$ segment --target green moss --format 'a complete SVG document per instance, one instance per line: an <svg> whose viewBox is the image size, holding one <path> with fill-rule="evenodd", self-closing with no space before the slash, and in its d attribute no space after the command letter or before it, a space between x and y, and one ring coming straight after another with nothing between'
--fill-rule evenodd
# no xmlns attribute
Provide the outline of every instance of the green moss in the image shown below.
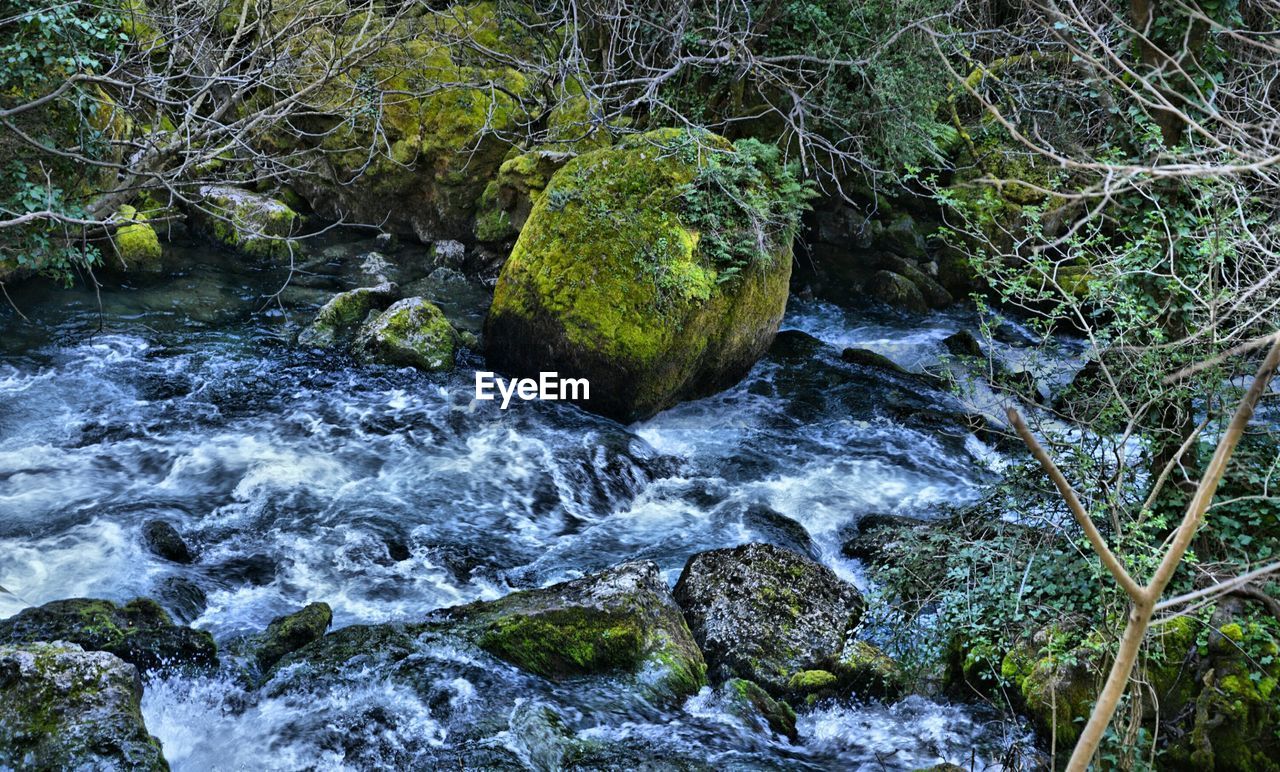
<svg viewBox="0 0 1280 772"><path fill-rule="evenodd" d="M364 358L391 364L410 365L427 371L444 370L453 368L458 336L439 308L421 298L407 298L394 304L379 316L371 320L361 332L356 343L357 352Z"/></svg>
<svg viewBox="0 0 1280 772"><path fill-rule="evenodd" d="M531 672L554 679L605 672L614 669L632 669L640 662L645 634L635 625L635 619L617 615L600 614L581 609L549 611L533 615L514 615L497 620L479 639L478 645L493 654Z"/></svg>
<svg viewBox="0 0 1280 772"><path fill-rule="evenodd" d="M750 680L735 678L726 682L724 688L728 698L728 711L745 720L758 717L764 720L770 729L793 740L797 739L795 711L786 703L772 698L761 686Z"/></svg>
<svg viewBox="0 0 1280 772"><path fill-rule="evenodd" d="M272 621L263 635L256 656L259 667L265 671L285 656L321 638L332 622L332 610L326 603L312 603L301 610L292 614L279 617Z"/></svg>
<svg viewBox="0 0 1280 772"><path fill-rule="evenodd" d="M808 693L833 687L838 681L837 675L825 670L805 670L794 673L788 682L788 689L797 692Z"/></svg>
<svg viewBox="0 0 1280 772"><path fill-rule="evenodd" d="M895 699L905 691L905 680L902 670L896 662L877 647L864 641L855 640L847 643L835 668L843 687L861 696L871 696L883 699Z"/></svg>
<svg viewBox="0 0 1280 772"><path fill-rule="evenodd" d="M128 223L117 228L112 237L112 241L117 257L129 267L151 267L162 258L162 249L157 233L144 216L131 206L123 206L117 213L115 220Z"/></svg>
<svg viewBox="0 0 1280 772"><path fill-rule="evenodd" d="M1218 631L1226 638L1234 642L1239 643L1243 640L1244 636L1243 630L1240 624L1233 622L1222 626Z"/></svg>
<svg viewBox="0 0 1280 772"><path fill-rule="evenodd" d="M201 215L204 229L218 242L241 253L258 257L276 257L288 255L296 247L289 237L293 235L301 219L297 212L283 203L262 195L234 188L210 186L201 190L205 205L212 211Z"/></svg>

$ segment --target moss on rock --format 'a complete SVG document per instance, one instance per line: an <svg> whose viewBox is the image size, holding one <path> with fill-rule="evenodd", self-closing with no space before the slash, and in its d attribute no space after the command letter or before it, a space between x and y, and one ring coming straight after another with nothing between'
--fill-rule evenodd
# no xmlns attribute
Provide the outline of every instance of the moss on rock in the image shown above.
<svg viewBox="0 0 1280 772"><path fill-rule="evenodd" d="M768 253L745 268L732 270L700 247L718 235L692 226L692 216L682 203L703 170L731 161L740 151L716 135L678 130L662 130L628 138L614 147L580 155L557 171L536 203L499 278L485 331L488 353L495 366L525 377L548 369L592 382L591 398L583 407L625 421L649 416L681 400L710 394L738 380L768 347L785 308L791 265L790 233L780 233L766 244ZM759 196L767 197L774 180L759 180ZM745 224L731 218L720 227L732 233Z"/></svg>
<svg viewBox="0 0 1280 772"><path fill-rule="evenodd" d="M315 348L328 348L351 343L361 324L374 312L384 310L399 297L399 290L395 284L387 282L373 287L363 287L336 294L321 307L313 321L299 333L298 344Z"/></svg>
<svg viewBox="0 0 1280 772"><path fill-rule="evenodd" d="M816 671L835 671L849 634L857 624L865 607L858 590L835 575L830 569L796 553L766 544L748 544L737 548L704 552L691 557L675 587L675 595L715 677L728 679L738 677L754 681L776 696L788 695L794 675L802 673L800 684L823 678Z"/></svg>
<svg viewBox="0 0 1280 772"><path fill-rule="evenodd" d="M474 641L480 648L527 671L554 680L600 674L630 674L641 689L660 701L680 700L698 691L705 682L706 663L655 564L648 562L625 563L594 575L540 589L520 591L495 601L477 603L443 611L436 622Z"/></svg>
<svg viewBox="0 0 1280 772"><path fill-rule="evenodd" d="M132 206L122 206L114 219L121 224L116 228L111 240L115 255L126 269L155 269L162 257L162 249L158 235L145 216Z"/></svg>
<svg viewBox="0 0 1280 772"><path fill-rule="evenodd" d="M263 672L267 671L284 657L322 638L332 622L332 611L327 603L317 602L308 605L299 611L275 618L259 639L255 655L258 666Z"/></svg>
<svg viewBox="0 0 1280 772"><path fill-rule="evenodd" d="M770 729L780 735L794 741L798 738L795 711L785 702L776 700L757 684L745 679L730 679L722 687L728 711L745 722L760 720Z"/></svg>
<svg viewBox="0 0 1280 772"><path fill-rule="evenodd" d="M138 597L121 607L107 600L87 599L72 599L56 601L37 607L25 609L13 617L0 621L0 644L24 644L41 641L65 641L77 644L88 650L110 652L145 672L172 667L212 668L217 666L217 650L210 633L174 624L167 613L154 601Z"/></svg>
<svg viewBox="0 0 1280 772"><path fill-rule="evenodd" d="M136 668L105 652L87 652L75 644L61 643L33 643L19 647L0 645L0 769L107 769L168 770L159 742L146 730L140 706L142 690Z"/></svg>
<svg viewBox="0 0 1280 772"><path fill-rule="evenodd" d="M455 349L460 341L458 335L438 307L421 297L402 299L365 324L357 337L355 348L357 355L366 360L396 365L406 365L429 371L446 370L453 367Z"/></svg>
<svg viewBox="0 0 1280 772"><path fill-rule="evenodd" d="M506 6L500 14L494 2L457 3L400 20L387 41L361 65L338 75L312 98L351 119L323 136L307 172L293 181L296 188L321 215L382 223L385 230L429 241L470 237L476 202L511 146L500 135L528 119L518 99L530 89L526 76L515 68L495 65L492 59L469 56L470 44L483 45L495 52L518 52L528 37L511 16L518 6ZM351 45L350 32L313 30L307 38L294 41L298 56L320 68L328 66L327 56L310 52L342 51ZM364 94L368 104L351 105L351 93ZM488 88L461 84L494 84Z"/></svg>
<svg viewBox="0 0 1280 772"><path fill-rule="evenodd" d="M191 214L193 223L214 241L232 250L255 257L273 257L286 256L297 246L289 237L294 236L300 223L300 217L293 209L281 202L264 195L241 189L225 186L205 186L200 189L202 206L193 210Z"/></svg>

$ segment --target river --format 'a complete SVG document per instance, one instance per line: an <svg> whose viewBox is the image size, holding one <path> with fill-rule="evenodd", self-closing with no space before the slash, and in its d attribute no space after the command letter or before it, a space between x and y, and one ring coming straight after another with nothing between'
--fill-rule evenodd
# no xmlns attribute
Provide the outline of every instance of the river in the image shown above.
<svg viewBox="0 0 1280 772"><path fill-rule="evenodd" d="M180 275L106 280L100 292L35 283L9 290L28 322L6 307L0 313L0 584L0 618L29 605L67 597L157 597L180 618L225 643L313 600L331 604L335 626L418 619L431 610L559 581L631 559L653 559L671 584L695 551L766 540L808 553L865 589L872 580L839 549L861 516L888 513L928 518L978 497L994 479L999 456L954 419L959 409L950 395L909 378L840 361L843 346L871 347L911 370L937 362L945 336L977 321L965 308L918 318L793 298L778 344L739 386L627 427L558 403L514 403L508 411L473 399L474 372L484 361L471 354L449 375L427 375L297 350L287 337L329 293L369 282L371 241L334 236L293 271L191 246ZM554 684L445 651L423 651L412 682L377 672L357 673L310 687L245 692L230 676L160 679L147 684L143 714L174 769L319 769L505 765L552 769L566 759L530 710L550 706L576 739L638 747L653 759L703 762L721 769L912 769L940 762L993 766L1020 731L973 707L916 696L892 705L827 703L800 714L798 743L755 734L724 712L707 689L673 713L594 688ZM437 274L419 286L435 291L458 326L479 329L484 292ZM171 564L147 552L139 536L143 523L157 517L174 525L200 554L193 565ZM413 286L424 249L408 246L386 252L391 277Z"/></svg>

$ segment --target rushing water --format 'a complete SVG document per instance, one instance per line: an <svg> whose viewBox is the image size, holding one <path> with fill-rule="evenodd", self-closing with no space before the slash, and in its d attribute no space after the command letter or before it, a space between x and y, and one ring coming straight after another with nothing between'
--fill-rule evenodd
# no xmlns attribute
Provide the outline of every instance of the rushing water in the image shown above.
<svg viewBox="0 0 1280 772"><path fill-rule="evenodd" d="M181 618L227 642L313 600L331 604L336 626L418 619L430 610L558 581L631 559L654 559L672 583L691 553L761 539L806 552L865 587L860 566L840 556L841 540L864 514L892 512L926 517L979 496L993 453L963 429L950 396L909 379L840 362L843 346L875 348L912 370L937 362L943 337L974 321L964 310L918 319L850 312L818 301L793 302L776 348L737 387L628 427L555 403L514 404L507 412L472 398L475 355L449 375L429 375L301 352L287 343L288 331L331 292L368 282L373 270L410 282L423 258L404 247L381 268L362 255L372 244L319 246L278 296L286 271L193 250L184 276L141 278L95 292L30 286L13 297L31 320L0 310L0 587L0 615L64 597L158 597ZM228 678L172 679L149 683L143 711L174 769L429 767L437 765L557 767L566 760L565 738L629 748L652 758L736 768L913 768L946 761L982 766L998 759L1010 729L967 707L913 697L894 705L824 704L800 715L798 744L759 734L725 713L710 689L669 713L598 686L554 684L456 652L423 646L408 680L376 670L246 694ZM164 562L141 547L140 526L157 517L176 525L201 556L191 567ZM437 295L460 327L478 328L485 294L438 274L414 287Z"/></svg>

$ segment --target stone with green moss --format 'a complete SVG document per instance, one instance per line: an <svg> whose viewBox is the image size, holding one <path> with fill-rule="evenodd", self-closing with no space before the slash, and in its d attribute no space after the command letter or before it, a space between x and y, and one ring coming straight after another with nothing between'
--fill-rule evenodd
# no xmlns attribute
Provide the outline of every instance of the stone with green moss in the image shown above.
<svg viewBox="0 0 1280 772"><path fill-rule="evenodd" d="M594 575L544 588L517 592L495 601L482 602L447 610L436 620L463 634L487 652L532 673L556 681L599 674L631 675L641 690L658 700L677 701L697 692L705 682L706 663L655 564L646 561L621 564Z"/></svg>
<svg viewBox="0 0 1280 772"><path fill-rule="evenodd" d="M387 309L399 296L399 290L395 284L387 282L373 287L364 287L336 294L320 308L312 322L298 334L298 344L313 348L329 348L352 343L360 327L372 314Z"/></svg>
<svg viewBox="0 0 1280 772"><path fill-rule="evenodd" d="M94 599L68 599L26 609L0 623L0 644L24 644L42 641L64 641L77 644L87 650L108 652L146 672L172 668L217 668L217 650L210 633L174 624L167 612L151 599L137 598L120 607L111 601Z"/></svg>
<svg viewBox="0 0 1280 772"><path fill-rule="evenodd" d="M458 334L437 306L418 296L397 301L385 311L368 321L359 332L355 344L355 352L361 359L395 365L411 366L427 371L447 370L453 367L455 350L460 342Z"/></svg>
<svg viewBox="0 0 1280 772"><path fill-rule="evenodd" d="M191 222L203 233L222 246L250 256L261 257L286 257L299 247L291 237L296 235L300 224L300 216L286 204L265 195L234 187L209 185L199 188L201 202L191 210Z"/></svg>
<svg viewBox="0 0 1280 772"><path fill-rule="evenodd" d="M768 544L748 544L740 547L699 553L689 559L674 590L696 641L702 649L714 677L727 679L737 677L754 681L776 696L788 696L793 677L806 671L833 671L837 668L848 637L861 618L865 605L857 589L834 574L830 569L796 553ZM805 678L822 678L815 672L810 672Z"/></svg>
<svg viewBox="0 0 1280 772"><path fill-rule="evenodd" d="M159 741L148 733L140 708L142 689L137 669L107 652L87 652L75 644L60 642L0 647L0 769L101 769L168 770Z"/></svg>
<svg viewBox="0 0 1280 772"><path fill-rule="evenodd" d="M332 622L332 611L328 604L321 602L315 602L294 613L275 618L257 641L255 659L261 671L266 672L284 657L322 638Z"/></svg>
<svg viewBox="0 0 1280 772"><path fill-rule="evenodd" d="M757 684L745 679L731 679L723 684L722 691L727 711L746 723L761 722L774 732L793 741L797 740L796 715L793 709L785 702L776 700Z"/></svg>
<svg viewBox="0 0 1280 772"><path fill-rule="evenodd" d="M478 201L474 230L475 239L485 242L503 242L517 237L528 218L534 204L541 196L555 172L574 156L570 153L550 150L536 150L528 152L510 155L499 168L496 176L487 184Z"/></svg>
<svg viewBox="0 0 1280 772"><path fill-rule="evenodd" d="M698 210L689 206L689 194L704 173L735 164L743 151L716 135L671 129L631 137L610 148L579 155L557 171L535 205L499 277L486 326L485 344L492 365L522 377L552 369L567 377L588 378L591 398L582 403L586 409L626 421L647 417L682 400L708 395L738 381L769 347L785 308L791 265L790 233L779 233L765 240L764 250L747 265L729 265L719 259L724 235L749 227L750 212L739 211L718 221L719 227L695 227L692 222L709 202L697 198ZM754 191L757 200L768 200L774 192L767 179Z"/></svg>
<svg viewBox="0 0 1280 772"><path fill-rule="evenodd" d="M864 292L870 297L886 304L916 313L926 313L929 309L929 305L920 289L908 278L900 274L886 270L879 270L870 277L864 286Z"/></svg>
<svg viewBox="0 0 1280 772"><path fill-rule="evenodd" d="M854 694L860 697L894 701L903 695L906 685L905 677L899 664L877 647L865 641L853 640L847 642L834 669L839 682L841 692Z"/></svg>
<svg viewBox="0 0 1280 772"><path fill-rule="evenodd" d="M121 265L127 270L154 270L159 267L163 254L158 235L145 216L134 207L126 205L120 208L114 219L119 224L112 235L111 242L116 257Z"/></svg>
<svg viewBox="0 0 1280 772"><path fill-rule="evenodd" d="M511 147L503 136L529 120L521 99L531 88L529 80L518 68L495 64L502 54L519 54L529 37L520 22L518 5L479 2L447 4L436 10L405 15L396 22L387 40L348 71L339 72L309 97L319 110L328 109L349 119L320 138L316 152L303 160L307 168L292 183L317 212L327 217L381 224L385 230L425 241L470 238L477 201ZM321 52L349 50L354 43L351 30L327 31L319 25L289 42L300 62L314 61L317 69L328 67L331 60ZM482 45L498 55L483 61L466 53L471 45ZM368 110L352 110L351 93L367 94Z"/></svg>

